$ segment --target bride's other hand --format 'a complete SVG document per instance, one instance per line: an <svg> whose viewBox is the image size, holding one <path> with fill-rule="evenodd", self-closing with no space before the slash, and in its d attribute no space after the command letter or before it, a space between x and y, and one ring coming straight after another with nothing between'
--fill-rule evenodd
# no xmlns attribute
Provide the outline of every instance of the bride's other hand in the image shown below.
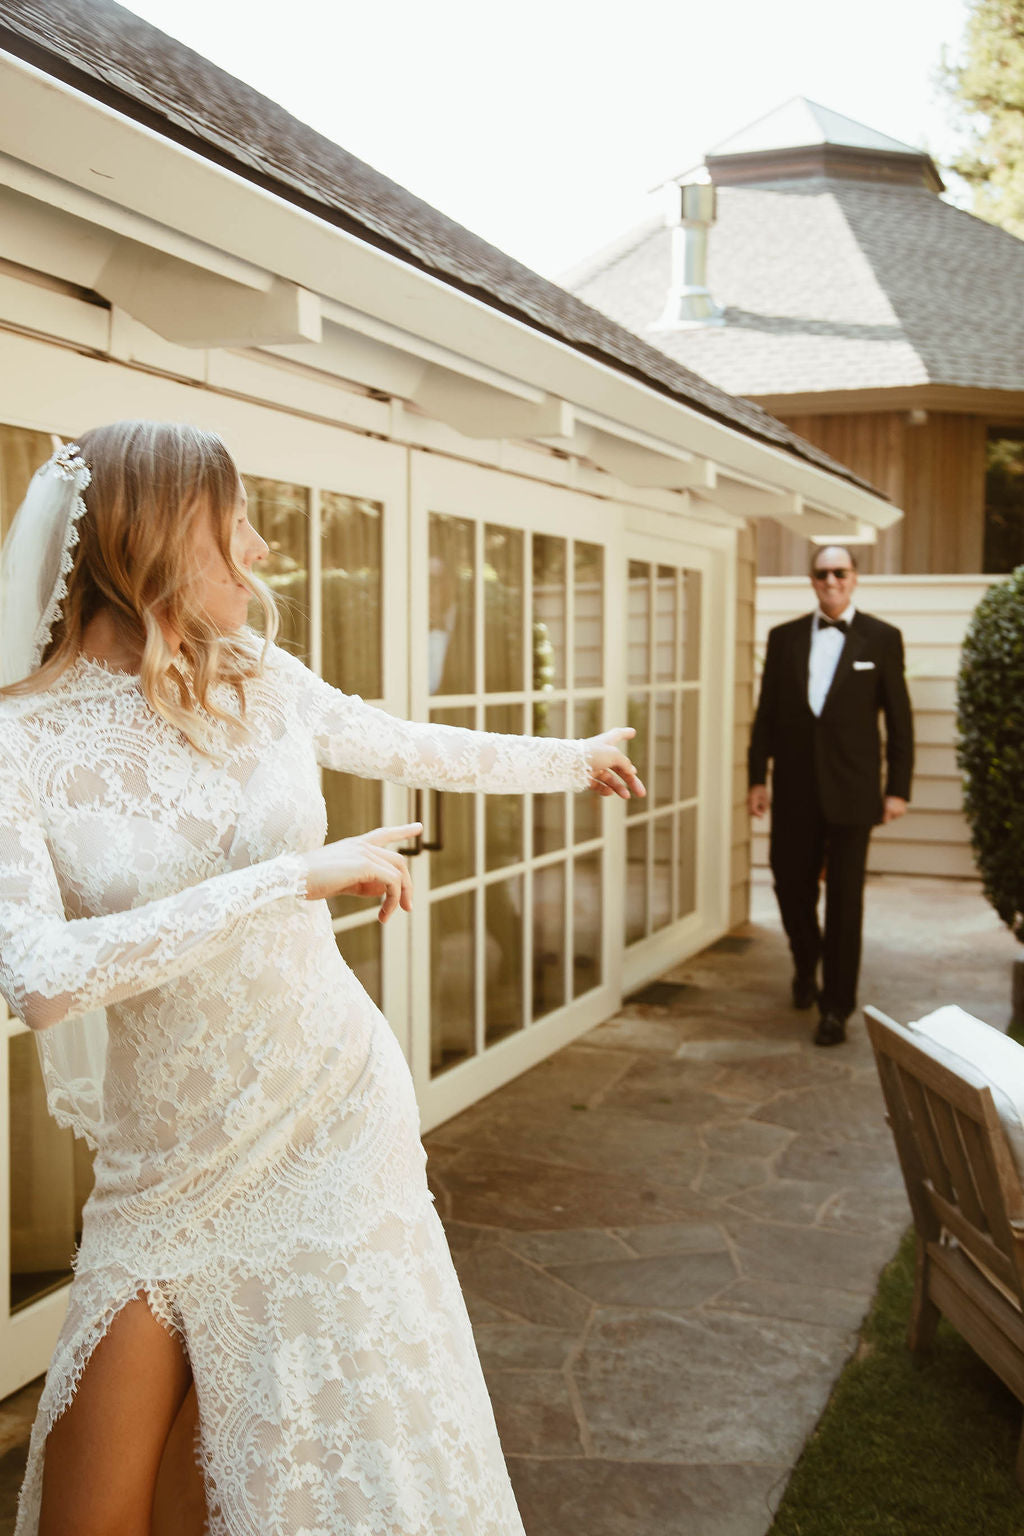
<svg viewBox="0 0 1024 1536"><path fill-rule="evenodd" d="M422 833L422 823L413 823L400 826L379 828L361 835L336 841L306 855L306 899L311 900L325 899L338 894L383 898L379 913L380 922L385 922L398 907L411 912L412 883L405 857L387 845L406 842Z"/></svg>
<svg viewBox="0 0 1024 1536"><path fill-rule="evenodd" d="M589 788L595 793L602 796L617 795L622 798L645 797L646 790L628 756L619 748L618 743L635 737L635 730L630 727L619 727L589 738L585 742L591 777Z"/></svg>

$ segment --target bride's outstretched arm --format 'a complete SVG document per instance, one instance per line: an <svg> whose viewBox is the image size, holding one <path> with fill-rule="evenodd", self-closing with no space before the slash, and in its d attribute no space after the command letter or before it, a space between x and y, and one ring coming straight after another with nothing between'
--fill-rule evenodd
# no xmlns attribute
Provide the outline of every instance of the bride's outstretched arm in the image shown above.
<svg viewBox="0 0 1024 1536"><path fill-rule="evenodd" d="M584 740L502 734L400 719L329 686L294 658L275 649L272 665L280 667L296 696L301 714L313 737L318 760L323 766L365 777L384 779L415 788L506 793L549 792L593 788L603 794L644 794L643 787L619 743L634 734L625 727Z"/></svg>

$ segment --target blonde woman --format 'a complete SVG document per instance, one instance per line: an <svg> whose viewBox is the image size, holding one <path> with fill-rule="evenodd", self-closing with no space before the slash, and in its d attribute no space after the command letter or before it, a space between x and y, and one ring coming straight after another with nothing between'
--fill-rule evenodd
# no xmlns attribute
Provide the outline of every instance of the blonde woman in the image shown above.
<svg viewBox="0 0 1024 1536"><path fill-rule="evenodd" d="M39 470L4 548L0 590L0 986L11 1007L36 1033L52 1112L95 1147L95 1175L64 1326L39 1404L16 1536L127 1536L204 1530L228 1536L522 1536L461 1294L427 1189L411 1079L390 1028L338 954L325 898L341 892L379 899L381 922L412 903L408 869L397 848L418 826L387 827L327 845L317 766L446 790L644 792L615 730L583 742L511 737L403 722L336 691L244 625L254 597L273 636L274 605L252 571L268 550L249 522L238 469L218 437L191 427L130 421L90 431Z"/></svg>

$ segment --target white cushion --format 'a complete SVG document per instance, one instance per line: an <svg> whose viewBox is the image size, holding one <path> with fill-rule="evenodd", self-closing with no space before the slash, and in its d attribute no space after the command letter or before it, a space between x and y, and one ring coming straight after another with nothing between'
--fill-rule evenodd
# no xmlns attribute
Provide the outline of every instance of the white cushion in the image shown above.
<svg viewBox="0 0 1024 1536"><path fill-rule="evenodd" d="M975 1087L989 1087L1018 1171L1024 1180L1024 1048L1001 1032L954 1005L948 1005L907 1026L916 1044Z"/></svg>

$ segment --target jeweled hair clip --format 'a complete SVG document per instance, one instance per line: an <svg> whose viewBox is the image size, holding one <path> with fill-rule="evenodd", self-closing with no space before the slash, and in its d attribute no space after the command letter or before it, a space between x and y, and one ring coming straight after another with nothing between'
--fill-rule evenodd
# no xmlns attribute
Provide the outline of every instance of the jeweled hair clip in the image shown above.
<svg viewBox="0 0 1024 1536"><path fill-rule="evenodd" d="M84 487L90 483L91 476L89 468L81 456L81 449L78 444L70 443L64 445L52 455L49 464L60 478L70 481L77 480Z"/></svg>

